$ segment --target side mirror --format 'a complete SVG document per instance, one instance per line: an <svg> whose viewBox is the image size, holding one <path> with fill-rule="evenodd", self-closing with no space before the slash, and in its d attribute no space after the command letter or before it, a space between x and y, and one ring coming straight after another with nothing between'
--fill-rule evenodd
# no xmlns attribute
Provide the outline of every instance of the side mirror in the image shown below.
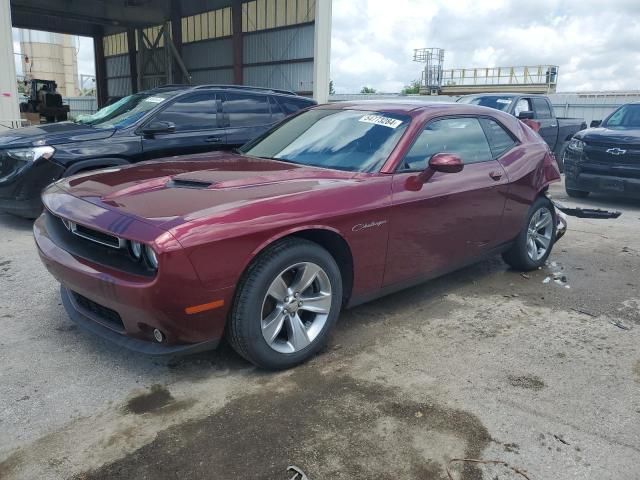
<svg viewBox="0 0 640 480"><path fill-rule="evenodd" d="M590 128L594 128L598 127L602 124L602 120L592 120L590 123Z"/></svg>
<svg viewBox="0 0 640 480"><path fill-rule="evenodd" d="M419 191L422 187L436 172L447 173L457 173L463 170L464 166L463 160L457 155L449 153L439 153L432 156L429 160L427 168L417 175L408 178L406 184L406 189L413 191Z"/></svg>
<svg viewBox="0 0 640 480"><path fill-rule="evenodd" d="M157 122L152 122L146 125L142 130L143 135L153 137L154 135L161 134L171 133L175 132L175 124L171 122L161 121L155 121Z"/></svg>
<svg viewBox="0 0 640 480"><path fill-rule="evenodd" d="M517 118L521 120L529 119L530 120L534 119L535 115L536 114L532 111L522 111L518 114Z"/></svg>

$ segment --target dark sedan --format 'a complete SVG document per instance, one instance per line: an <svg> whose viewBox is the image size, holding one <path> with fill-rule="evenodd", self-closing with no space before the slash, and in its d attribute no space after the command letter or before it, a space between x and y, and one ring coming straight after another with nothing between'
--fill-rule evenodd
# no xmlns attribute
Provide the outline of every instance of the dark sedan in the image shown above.
<svg viewBox="0 0 640 480"><path fill-rule="evenodd" d="M568 195L575 197L585 197L592 192L600 192L614 195L640 198L640 102L621 106L604 120L599 127L581 131L574 136L566 150L565 159L565 184Z"/></svg>
<svg viewBox="0 0 640 480"><path fill-rule="evenodd" d="M57 179L77 173L101 168L124 165L154 158L235 148L259 136L288 115L315 104L313 100L285 91L236 86L203 85L199 86L168 86L128 96L102 109L93 115L83 117L74 122L64 122L0 132L0 210L28 218L36 218L42 211L40 195L44 187Z"/></svg>
<svg viewBox="0 0 640 480"><path fill-rule="evenodd" d="M213 348L225 334L235 349L247 359L265 368L287 368L305 360L322 347L343 306L351 306L424 281L498 253L515 269L530 270L542 266L550 254L557 236L557 212L545 193L550 183L561 179L557 166L545 141L513 116L491 109L472 105L412 102L352 102L316 107L296 115L242 149L242 154L218 153L120 168L77 176L54 183L42 194L46 210L33 227L43 264L62 284L62 300L72 319L89 330L127 348L157 354Z"/></svg>

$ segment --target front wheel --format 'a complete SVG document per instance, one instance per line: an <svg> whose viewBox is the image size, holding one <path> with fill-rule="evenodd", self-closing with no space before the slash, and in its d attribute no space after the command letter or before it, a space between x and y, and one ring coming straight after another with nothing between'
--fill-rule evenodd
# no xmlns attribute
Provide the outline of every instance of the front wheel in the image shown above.
<svg viewBox="0 0 640 480"><path fill-rule="evenodd" d="M565 165L565 161L566 151L570 142L566 141L567 142L564 142L557 155L556 154L556 159L559 169L560 173L564 173Z"/></svg>
<svg viewBox="0 0 640 480"><path fill-rule="evenodd" d="M342 302L342 280L339 268L331 254L315 243L301 239L286 239L275 244L259 256L250 267L240 283L229 322L227 333L230 344L240 355L260 367L268 369L283 369L292 367L308 359L322 347L328 338L328 334L338 317Z"/></svg>
<svg viewBox="0 0 640 480"><path fill-rule="evenodd" d="M541 196L532 204L524 227L511 247L503 255L504 260L515 269L526 271L537 269L545 263L554 245L556 233L556 222L554 206L548 198Z"/></svg>

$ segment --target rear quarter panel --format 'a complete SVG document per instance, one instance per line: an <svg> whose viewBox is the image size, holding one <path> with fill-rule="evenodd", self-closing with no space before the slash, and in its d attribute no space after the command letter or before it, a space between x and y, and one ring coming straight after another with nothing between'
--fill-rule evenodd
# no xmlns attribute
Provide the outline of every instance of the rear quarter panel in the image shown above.
<svg viewBox="0 0 640 480"><path fill-rule="evenodd" d="M509 185L503 218L503 227L501 231L504 240L508 241L516 237L522 228L531 204L552 183L560 180L560 174L556 162L543 139L524 124L518 121L518 125L510 125L513 131L519 130L520 145L503 156L499 160L506 172L509 180Z"/></svg>

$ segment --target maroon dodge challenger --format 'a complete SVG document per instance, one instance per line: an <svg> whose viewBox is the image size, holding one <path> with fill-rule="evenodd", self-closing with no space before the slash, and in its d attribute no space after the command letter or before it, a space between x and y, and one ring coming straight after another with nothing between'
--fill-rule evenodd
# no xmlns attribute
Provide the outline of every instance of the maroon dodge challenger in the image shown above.
<svg viewBox="0 0 640 480"><path fill-rule="evenodd" d="M342 309L435 277L498 253L515 269L532 270L544 264L561 229L554 206L545 195L548 185L560 179L557 164L543 139L516 118L496 110L472 105L378 100L318 106L290 118L235 153L214 153L156 161L82 174L53 183L43 192L45 211L33 227L42 262L61 284L62 301L72 320L91 331L122 346L150 354L173 354L214 348L224 336L242 356L261 367L272 369L288 368L309 358L324 344Z"/></svg>

